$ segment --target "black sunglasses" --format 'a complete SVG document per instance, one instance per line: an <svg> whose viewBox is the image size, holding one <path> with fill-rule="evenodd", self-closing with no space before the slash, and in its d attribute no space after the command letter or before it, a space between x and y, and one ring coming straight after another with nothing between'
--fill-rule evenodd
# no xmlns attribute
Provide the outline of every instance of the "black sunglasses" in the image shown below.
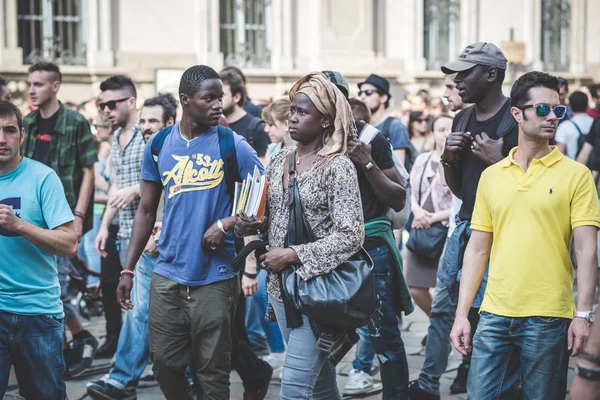
<svg viewBox="0 0 600 400"><path fill-rule="evenodd" d="M563 119L567 111L567 107L562 105L558 105L553 107L547 104L543 104L525 105L519 107L522 111L529 108L533 108L535 111L537 116L545 118L549 115L552 110L557 118L558 119Z"/></svg>
<svg viewBox="0 0 600 400"><path fill-rule="evenodd" d="M360 96L363 94L367 95L365 96L370 96L375 93L380 93L376 90L372 89L368 89L366 90L360 90L358 93L359 97Z"/></svg>
<svg viewBox="0 0 600 400"><path fill-rule="evenodd" d="M114 110L116 107L117 103L119 103L128 100L130 97L126 98L124 98L116 100L112 100L104 103L99 103L99 108L101 111L105 111L105 109L107 106L109 110Z"/></svg>

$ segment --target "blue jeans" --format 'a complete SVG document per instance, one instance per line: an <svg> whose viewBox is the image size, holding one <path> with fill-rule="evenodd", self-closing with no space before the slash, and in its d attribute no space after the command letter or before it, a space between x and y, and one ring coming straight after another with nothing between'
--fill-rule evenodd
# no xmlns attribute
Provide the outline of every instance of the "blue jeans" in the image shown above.
<svg viewBox="0 0 600 400"><path fill-rule="evenodd" d="M251 343L257 346L264 347L269 347L272 353L280 353L285 352L285 347L279 326L276 322L269 322L265 320L266 313L268 302L266 290L266 285L267 271L261 270L258 274L258 290L254 295L246 298L246 313L245 320L248 337Z"/></svg>
<svg viewBox="0 0 600 400"><path fill-rule="evenodd" d="M356 331L359 335L359 340L356 345L355 358L352 363L354 369L368 373L370 373L373 363L374 352L368 334L368 324L357 329Z"/></svg>
<svg viewBox="0 0 600 400"><path fill-rule="evenodd" d="M96 272L100 273L101 269L101 260L100 256L95 249L95 239L101 226L101 214L94 214L93 219L93 229L84 234L82 238L79 247L78 256L86 262L89 269ZM87 279L87 285L93 285L99 283L99 278L94 276L89 275Z"/></svg>
<svg viewBox="0 0 600 400"><path fill-rule="evenodd" d="M418 379L420 388L430 393L439 395L440 382L440 378L446 369L451 349L450 333L454 322L456 309L451 302L448 287L437 278L435 291L430 318L430 323L427 334L427 343L425 351L425 358L421 372Z"/></svg>
<svg viewBox="0 0 600 400"><path fill-rule="evenodd" d="M0 311L0 399L4 396L8 384L11 367L14 364L20 395L26 399L47 400L63 400L66 395L66 387L63 381L65 366L63 355L63 319L48 315L24 316Z"/></svg>
<svg viewBox="0 0 600 400"><path fill-rule="evenodd" d="M131 298L134 308L126 313L124 322L120 332L114 367L109 374L106 382L120 389L127 387L137 387L138 382L149 360L149 331L148 320L150 289L150 285L157 258L144 252L135 270L136 274L133 283Z"/></svg>
<svg viewBox="0 0 600 400"><path fill-rule="evenodd" d="M469 399L501 399L520 377L524 398L530 400L564 400L566 396L569 355L567 347L567 334L571 320L563 318L535 317L514 318L501 316L481 311L479 324L473 342L473 351L467 385Z"/></svg>
<svg viewBox="0 0 600 400"><path fill-rule="evenodd" d="M273 307L284 339L288 346L283 368L280 396L282 400L330 400L341 399L336 380L336 367L328 360L328 354L315 348L317 340L310 326L310 322L306 316L302 315L303 325L297 328L286 328L286 317L283 303L269 296L269 300Z"/></svg>
<svg viewBox="0 0 600 400"><path fill-rule="evenodd" d="M381 368L381 376L383 388L383 399L403 399L408 398L408 377L409 373L405 349L398 324L399 323L394 306L394 297L399 295L397 289L397 279L394 264L394 260L386 246L382 246L368 251L374 263L374 272L378 306L368 324L368 334L373 349L379 360Z"/></svg>

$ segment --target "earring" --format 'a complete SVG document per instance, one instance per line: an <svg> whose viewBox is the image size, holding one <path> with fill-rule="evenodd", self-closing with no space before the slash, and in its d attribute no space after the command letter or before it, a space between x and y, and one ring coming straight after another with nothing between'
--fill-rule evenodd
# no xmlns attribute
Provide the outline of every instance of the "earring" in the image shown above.
<svg viewBox="0 0 600 400"><path fill-rule="evenodd" d="M322 128L325 129L329 127L329 123L328 122L323 124L322 123Z"/></svg>

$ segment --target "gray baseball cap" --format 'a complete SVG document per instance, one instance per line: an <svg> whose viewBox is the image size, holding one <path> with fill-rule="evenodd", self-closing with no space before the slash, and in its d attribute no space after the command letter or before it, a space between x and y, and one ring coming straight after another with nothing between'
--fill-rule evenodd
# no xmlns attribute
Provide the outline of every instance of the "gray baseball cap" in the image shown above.
<svg viewBox="0 0 600 400"><path fill-rule="evenodd" d="M507 66L507 60L502 51L494 44L486 42L477 42L466 47L459 56L458 60L444 64L441 69L444 74L452 74L468 70L477 65L484 65L506 70Z"/></svg>

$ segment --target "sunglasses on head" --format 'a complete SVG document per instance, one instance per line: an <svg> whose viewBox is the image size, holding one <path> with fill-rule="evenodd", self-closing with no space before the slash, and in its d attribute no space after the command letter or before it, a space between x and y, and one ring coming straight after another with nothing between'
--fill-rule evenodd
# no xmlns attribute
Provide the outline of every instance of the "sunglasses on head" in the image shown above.
<svg viewBox="0 0 600 400"><path fill-rule="evenodd" d="M545 118L549 115L552 110L557 118L557 119L561 119L565 116L567 111L567 107L562 105L558 105L553 107L548 104L542 104L524 105L518 108L524 110L530 108L534 109L537 116Z"/></svg>
<svg viewBox="0 0 600 400"><path fill-rule="evenodd" d="M119 103L125 101L129 99L129 96L128 98L124 98L116 100L112 100L107 102L99 103L99 108L101 111L105 111L105 109L107 106L109 110L114 110L116 107L117 103Z"/></svg>
<svg viewBox="0 0 600 400"><path fill-rule="evenodd" d="M378 93L378 91L374 89L368 89L366 90L360 90L358 93L359 96L362 96L360 95L365 94L366 96L370 96L375 93Z"/></svg>

